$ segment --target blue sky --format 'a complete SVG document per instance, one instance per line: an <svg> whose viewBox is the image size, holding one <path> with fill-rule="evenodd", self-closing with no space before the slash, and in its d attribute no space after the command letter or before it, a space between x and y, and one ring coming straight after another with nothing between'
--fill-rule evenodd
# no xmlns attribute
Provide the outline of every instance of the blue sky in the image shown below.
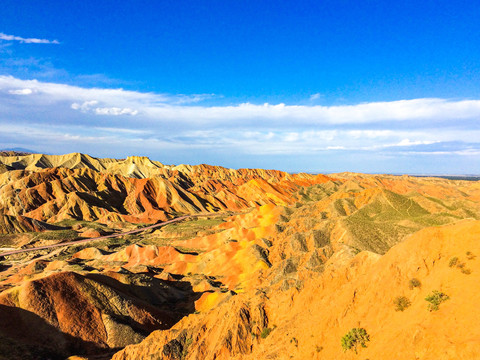
<svg viewBox="0 0 480 360"><path fill-rule="evenodd" d="M444 174L480 174L480 25L480 5L474 1L281 1L150 1L3 1L0 19L0 148L21 147L48 153L82 152L101 157L124 157L130 155L145 155L165 163L207 163L232 167L257 167L296 171L325 172L345 171Z"/></svg>

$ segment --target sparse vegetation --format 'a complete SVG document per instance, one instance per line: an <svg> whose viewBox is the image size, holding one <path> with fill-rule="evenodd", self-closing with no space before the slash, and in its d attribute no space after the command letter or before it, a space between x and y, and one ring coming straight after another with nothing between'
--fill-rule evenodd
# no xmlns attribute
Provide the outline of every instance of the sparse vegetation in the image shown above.
<svg viewBox="0 0 480 360"><path fill-rule="evenodd" d="M265 328L261 331L260 336L263 340L264 339L269 336L269 335L273 329L271 328L265 327L267 328Z"/></svg>
<svg viewBox="0 0 480 360"><path fill-rule="evenodd" d="M320 230L313 230L313 238L315 247L318 248L324 247L330 244L330 239L329 234L324 231Z"/></svg>
<svg viewBox="0 0 480 360"><path fill-rule="evenodd" d="M365 348L367 347L367 343L371 340L367 332L364 328L352 328L349 332L342 337L341 342L342 347L344 351L349 350L353 348L356 354L359 346Z"/></svg>
<svg viewBox="0 0 480 360"><path fill-rule="evenodd" d="M435 311L439 310L439 305L449 299L449 296L444 293L434 290L431 295L428 296L424 299L428 302L429 302L428 306L428 310L431 311Z"/></svg>
<svg viewBox="0 0 480 360"><path fill-rule="evenodd" d="M100 222L69 219L65 219L61 221L54 224L57 226L66 227L71 229L76 228L91 228L95 230L102 230L107 231L111 229L107 226L107 225L99 223Z"/></svg>
<svg viewBox="0 0 480 360"><path fill-rule="evenodd" d="M19 236L18 234L0 234L0 247L4 246L8 246L15 245L17 240Z"/></svg>
<svg viewBox="0 0 480 360"><path fill-rule="evenodd" d="M36 240L74 240L79 237L78 236L77 232L73 230L54 230L50 231L40 232L36 233L35 241Z"/></svg>
<svg viewBox="0 0 480 360"><path fill-rule="evenodd" d="M351 249L353 254L355 255L359 254L362 250L356 247L352 246L350 246L350 250Z"/></svg>
<svg viewBox="0 0 480 360"><path fill-rule="evenodd" d="M402 312L411 305L411 303L409 299L407 297L403 296L399 296L394 299L395 309L397 311L402 311Z"/></svg>
<svg viewBox="0 0 480 360"><path fill-rule="evenodd" d="M449 262L449 267L453 267L457 265L459 260L458 257L452 257Z"/></svg>
<svg viewBox="0 0 480 360"><path fill-rule="evenodd" d="M175 240L184 240L192 238L196 236L200 231L207 235L217 232L212 228L224 222L225 216L220 216L214 217L212 214L212 218L202 218L192 219L185 221L177 223L167 225L162 228L162 232L169 234L175 234Z"/></svg>
<svg viewBox="0 0 480 360"><path fill-rule="evenodd" d="M188 354L188 349L193 342L193 339L190 337L186 339L184 344L183 347L181 355L181 360L186 359L186 358Z"/></svg>
<svg viewBox="0 0 480 360"><path fill-rule="evenodd" d="M450 259L449 264L450 267L456 267L464 274L471 274L471 270L468 268L466 268L466 264L464 262L460 262L459 258L458 257L454 257ZM467 257L470 261L472 258L471 256L474 255L470 252L467 252Z"/></svg>
<svg viewBox="0 0 480 360"><path fill-rule="evenodd" d="M292 337L290 341L290 343L293 343L295 347L298 347L298 339L296 337Z"/></svg>
<svg viewBox="0 0 480 360"><path fill-rule="evenodd" d="M417 231L427 226L436 226L446 224L458 219L457 215L449 213L435 214L430 214L415 201L403 195L396 194L390 191L385 191L382 197L374 199L369 203L354 212L354 204L346 200L342 200L334 203L337 212L336 216L346 216L345 221L346 228L351 232L355 234L356 244L361 244L361 250L369 250L383 255L392 246L397 243L407 235ZM343 211L350 207L351 214ZM403 221L408 219L408 224Z"/></svg>
<svg viewBox="0 0 480 360"><path fill-rule="evenodd" d="M469 260L471 260L475 259L476 256L470 251L467 251L466 253L468 261Z"/></svg>
<svg viewBox="0 0 480 360"><path fill-rule="evenodd" d="M421 287L421 281L416 278L411 278L409 281L409 287L411 290L417 287Z"/></svg>

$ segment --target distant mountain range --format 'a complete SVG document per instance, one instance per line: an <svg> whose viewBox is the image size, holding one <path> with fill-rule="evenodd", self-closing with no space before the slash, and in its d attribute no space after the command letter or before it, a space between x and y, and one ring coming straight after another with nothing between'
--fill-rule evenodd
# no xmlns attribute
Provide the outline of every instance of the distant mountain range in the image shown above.
<svg viewBox="0 0 480 360"><path fill-rule="evenodd" d="M22 148L16 147L18 148L13 148L1 149L0 152L0 156L19 156L33 154L38 152L28 149Z"/></svg>

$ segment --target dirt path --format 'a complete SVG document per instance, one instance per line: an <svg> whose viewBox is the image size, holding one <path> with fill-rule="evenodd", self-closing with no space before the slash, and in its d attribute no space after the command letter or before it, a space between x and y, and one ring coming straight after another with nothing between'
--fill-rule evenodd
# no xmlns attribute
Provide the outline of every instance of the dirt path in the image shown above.
<svg viewBox="0 0 480 360"><path fill-rule="evenodd" d="M151 225L137 229L126 232L115 234L92 238L83 239L50 245L47 245L38 247L22 249L14 250L2 253L0 253L0 259L5 256L21 253L53 248L57 247L61 247L81 244L93 241L100 240L134 234L142 232L146 230L160 227L187 219L205 216L211 216L215 214L197 214L195 215L187 215L175 218L164 222Z"/></svg>

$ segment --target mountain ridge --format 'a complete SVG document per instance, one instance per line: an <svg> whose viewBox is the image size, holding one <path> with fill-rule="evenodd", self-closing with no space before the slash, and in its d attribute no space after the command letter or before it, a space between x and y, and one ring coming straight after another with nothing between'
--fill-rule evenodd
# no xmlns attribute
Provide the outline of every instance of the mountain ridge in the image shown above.
<svg viewBox="0 0 480 360"><path fill-rule="evenodd" d="M480 337L480 328L470 313L475 313L475 286L480 272L478 235L480 231L480 182L403 176L344 173L329 176L256 169L230 169L208 165L164 165L139 156L122 159L98 159L81 154L52 156L38 154L34 156L0 157L0 247L8 250L64 243L73 238L94 238L106 234L116 234L180 216L202 213L202 217L186 217L177 222L138 233L6 256L0 263L0 312L5 321L0 327L0 358L23 359L54 358L77 355L82 358L147 359L296 359L413 358L424 360L460 358L474 360L480 349L475 339ZM370 337L366 348L342 349L341 340L354 328L362 328ZM443 293L450 298L430 312L426 298ZM31 321L51 341L45 343L28 327ZM8 331L14 324L19 326L17 330Z"/></svg>
<svg viewBox="0 0 480 360"><path fill-rule="evenodd" d="M0 207L6 215L24 215L41 221L56 222L66 219L79 219L105 221L153 222L170 218L175 215L228 209L239 210L252 206L273 203L281 205L292 202L291 195L301 186L329 181L328 177L322 175L290 174L275 170L247 169L236 170L207 165L189 165L167 166L144 157L129 157L124 160L106 159L99 159L78 153L63 155L51 155L33 154L25 156L0 157L0 162L6 168L0 175ZM2 201L2 193L9 199Z"/></svg>

